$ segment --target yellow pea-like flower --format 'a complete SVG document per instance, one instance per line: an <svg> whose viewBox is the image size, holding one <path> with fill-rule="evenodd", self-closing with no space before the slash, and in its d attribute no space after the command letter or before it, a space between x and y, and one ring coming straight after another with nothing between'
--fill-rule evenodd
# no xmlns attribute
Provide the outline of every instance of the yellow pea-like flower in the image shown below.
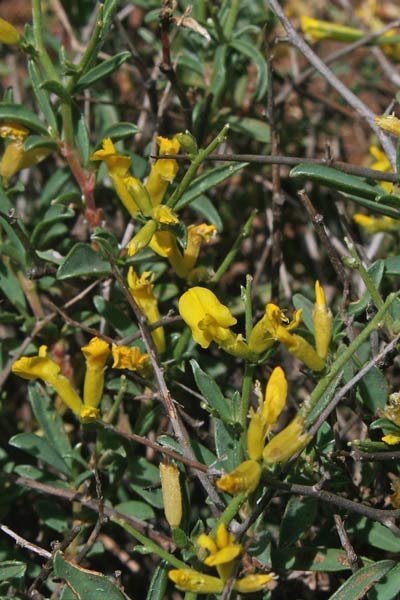
<svg viewBox="0 0 400 600"><path fill-rule="evenodd" d="M332 326L333 322L332 313L326 303L326 299L324 290L317 279L315 286L315 293L316 299L313 310L312 317L314 329L314 336L317 354L323 359L327 357L328 350L332 335Z"/></svg>
<svg viewBox="0 0 400 600"><path fill-rule="evenodd" d="M263 454L263 459L266 464L271 464L284 463L295 454L305 447L312 437L308 433L304 428L304 419L297 415L285 428L272 438L272 439L265 447Z"/></svg>
<svg viewBox="0 0 400 600"><path fill-rule="evenodd" d="M385 115L387 116L377 117L374 119L377 124L380 128L393 134L400 137L400 119L393 115Z"/></svg>
<svg viewBox="0 0 400 600"><path fill-rule="evenodd" d="M114 361L112 367L119 369L126 369L132 371L137 371L140 373L144 374L150 370L150 359L148 353L142 353L137 346L130 347L126 346L119 346L113 345L112 350L112 356Z"/></svg>
<svg viewBox="0 0 400 600"><path fill-rule="evenodd" d="M296 334L292 334L283 327L279 327L276 333L276 337L287 349L291 354L303 362L308 367L316 371L319 371L325 368L325 362L305 339Z"/></svg>
<svg viewBox="0 0 400 600"><path fill-rule="evenodd" d="M92 407L96 408L99 406L103 393L106 362L110 352L109 344L97 337L93 337L90 341L88 345L81 348L86 360L86 370L84 384L84 390L83 397L85 407Z"/></svg>
<svg viewBox="0 0 400 600"><path fill-rule="evenodd" d="M168 576L175 584L178 589L182 591L194 592L200 594L222 593L225 584L223 580L219 578L201 573L193 569L173 569L168 572Z"/></svg>
<svg viewBox="0 0 400 600"><path fill-rule="evenodd" d="M139 277L135 272L132 266L128 272L128 285L130 293L142 312L146 317L149 324L152 324L160 319L160 315L158 307L157 299L154 294L153 290L154 286L153 281L154 277L154 273L150 272L145 272ZM154 342L159 353L165 352L165 337L163 327L158 327L151 332L151 334Z"/></svg>
<svg viewBox="0 0 400 600"><path fill-rule="evenodd" d="M243 462L231 472L225 475L216 482L218 488L232 495L235 495L243 491L250 493L256 489L259 483L261 476L261 468L259 464L256 460L247 460Z"/></svg>
<svg viewBox="0 0 400 600"><path fill-rule="evenodd" d="M275 575L272 573L268 574L250 574L240 579L235 580L233 588L236 591L240 593L251 593L263 590L270 581L275 579Z"/></svg>
<svg viewBox="0 0 400 600"><path fill-rule="evenodd" d="M152 166L147 180L145 186L151 198L153 207L161 204L168 186L174 179L179 169L178 162L174 159L158 159ZM175 137L170 139L159 136L157 139L160 154L178 154L180 147L179 140Z"/></svg>
<svg viewBox="0 0 400 600"><path fill-rule="evenodd" d="M0 43L10 45L14 45L19 43L20 39L20 35L13 25L4 19L0 18Z"/></svg>

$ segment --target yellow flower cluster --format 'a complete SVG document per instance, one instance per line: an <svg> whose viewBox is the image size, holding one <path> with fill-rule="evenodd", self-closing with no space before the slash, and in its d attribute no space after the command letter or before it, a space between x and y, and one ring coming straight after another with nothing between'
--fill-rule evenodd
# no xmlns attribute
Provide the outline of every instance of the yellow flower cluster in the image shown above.
<svg viewBox="0 0 400 600"><path fill-rule="evenodd" d="M266 437L276 423L285 405L287 396L288 386L284 371L281 367L275 367L267 383L264 400L259 394L259 405L256 411L250 408L250 419L247 431L247 452L249 459L243 462L235 469L218 480L217 485L220 489L232 495L242 492L250 493L256 489L259 483L262 471L259 461L262 459L266 465L270 465L285 462L292 456L304 448L311 438L304 428L304 419L298 415L280 432L276 435L265 445Z"/></svg>
<svg viewBox="0 0 400 600"><path fill-rule="evenodd" d="M197 544L209 553L202 561L207 566L216 568L219 577L207 575L193 569L174 569L169 571L168 575L179 590L200 594L213 593L221 593L233 570L235 561L242 552L242 546L236 542L235 538L226 528L222 522L217 528L215 538L202 533L197 540ZM269 582L275 578L275 574L250 574L234 581L233 589L240 593L250 593L263 590Z"/></svg>
<svg viewBox="0 0 400 600"><path fill-rule="evenodd" d="M241 334L236 334L229 328L237 322L226 306L222 304L211 290L199 286L191 288L179 298L179 311L183 319L191 329L194 340L204 348L208 347L212 341L216 342L225 352L254 362L277 341L281 342L293 355L301 360L310 368L317 371L324 369L332 330L332 314L327 306L323 289L317 280L315 288L316 294L313 317L316 350L301 336L290 332L300 324L301 310L295 311L292 322L279 307L270 303L266 305L265 314L255 325L246 343Z"/></svg>
<svg viewBox="0 0 400 600"><path fill-rule="evenodd" d="M87 345L81 348L85 358L86 368L83 389L83 401L67 377L61 373L60 365L47 356L47 347L43 345L39 349L37 356L30 357L24 356L14 362L11 372L27 380L41 379L52 387L68 407L82 420L92 420L98 417L100 404L103 393L106 362L110 352L109 344L95 336ZM113 347L114 367L119 368L130 368L134 370L141 370L148 360L148 355L143 355L136 349L120 346L117 352ZM124 352L126 357L131 351L136 359L136 368L133 369L134 360L132 355L130 363L131 367L128 367L115 358L118 352Z"/></svg>

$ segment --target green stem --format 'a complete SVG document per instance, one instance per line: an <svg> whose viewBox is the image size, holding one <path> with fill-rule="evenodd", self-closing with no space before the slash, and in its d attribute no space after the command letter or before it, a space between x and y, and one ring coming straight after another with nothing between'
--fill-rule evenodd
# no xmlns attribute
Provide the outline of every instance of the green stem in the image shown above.
<svg viewBox="0 0 400 600"><path fill-rule="evenodd" d="M219 19L218 12L218 8L215 6L216 7L212 7L210 12L212 21L214 25L218 40L221 44L225 43L227 40L225 39L224 32Z"/></svg>
<svg viewBox="0 0 400 600"><path fill-rule="evenodd" d="M306 417L316 405L328 389L339 373L352 358L362 343L368 339L372 332L382 326L387 312L394 300L400 296L400 292L389 294L382 306L377 312L375 316L365 328L361 332L357 337L337 359L332 365L329 372L317 385L310 396L309 401L303 405L299 412L299 415ZM321 411L313 410L314 420L318 417Z"/></svg>
<svg viewBox="0 0 400 600"><path fill-rule="evenodd" d="M234 26L235 26L236 21L240 6L239 0L231 0L230 4L229 2L230 7L228 15L223 29L223 33L226 40L230 40Z"/></svg>
<svg viewBox="0 0 400 600"><path fill-rule="evenodd" d="M112 406L108 413L104 416L103 421L108 424L112 423L118 412L121 403L126 391L127 387L127 379L125 375L121 375L120 380L120 387L117 395Z"/></svg>
<svg viewBox="0 0 400 600"><path fill-rule="evenodd" d="M232 498L215 525L211 530L209 535L213 538L215 538L216 531L218 527L222 522L226 528L235 516L242 505L246 501L248 494L244 491L238 494Z"/></svg>
<svg viewBox="0 0 400 600"><path fill-rule="evenodd" d="M32 0L32 9L33 31L37 55L42 66L48 78L60 82L59 76L45 48L44 44L42 22L41 0Z"/></svg>
<svg viewBox="0 0 400 600"><path fill-rule="evenodd" d="M227 123L224 127L212 142L204 149L200 150L193 160L190 166L182 180L173 193L166 204L166 205L173 208L182 196L189 185L195 176L198 168L203 161L215 150L217 146L225 140L229 127Z"/></svg>
<svg viewBox="0 0 400 600"><path fill-rule="evenodd" d="M179 569L187 569L188 565L178 559L173 555L159 547L156 543L144 535L135 528L124 521L122 518L112 517L111 520L133 536L137 540L144 546L162 559L166 561L173 566Z"/></svg>
<svg viewBox="0 0 400 600"><path fill-rule="evenodd" d="M254 209L245 223L243 227L235 241L232 247L228 253L212 278L211 277L210 283L218 283L223 275L229 267L235 258L238 251L244 239L249 235L252 223L256 214L258 210Z"/></svg>
<svg viewBox="0 0 400 600"><path fill-rule="evenodd" d="M174 349L173 353L173 357L174 361L178 362L181 359L184 352L186 348L188 342L191 336L191 332L190 328L187 327L183 332L178 341Z"/></svg>
<svg viewBox="0 0 400 600"><path fill-rule="evenodd" d="M249 407L249 401L253 379L254 365L246 362L244 377L243 382L241 399L240 412L240 422L242 427L241 442L242 450L244 455L246 453L247 445L247 418Z"/></svg>
<svg viewBox="0 0 400 600"><path fill-rule="evenodd" d="M251 275L247 274L246 277L245 300L245 331L246 339L248 339L251 333L253 327L252 322L252 311L251 292L251 288L253 279Z"/></svg>
<svg viewBox="0 0 400 600"><path fill-rule="evenodd" d="M378 309L382 308L384 302L380 294L368 272L364 266L359 256L353 243L349 239L345 237L345 243L353 259L351 262L350 267L358 271L369 293L376 308ZM391 332L393 329L393 322L390 315L388 313L385 318L386 324ZM346 264L349 264L348 260Z"/></svg>

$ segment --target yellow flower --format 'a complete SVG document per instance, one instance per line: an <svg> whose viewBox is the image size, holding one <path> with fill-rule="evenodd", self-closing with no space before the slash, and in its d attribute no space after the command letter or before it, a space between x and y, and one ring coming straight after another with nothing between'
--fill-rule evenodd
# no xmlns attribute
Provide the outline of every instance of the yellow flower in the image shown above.
<svg viewBox="0 0 400 600"><path fill-rule="evenodd" d="M147 372L150 368L150 362L149 355L141 352L139 348L135 346L131 347L125 346L119 346L113 345L112 350L112 355L114 362L112 366L113 368L124 369L141 372L143 374Z"/></svg>
<svg viewBox="0 0 400 600"><path fill-rule="evenodd" d="M249 349L241 335L236 335L231 331L230 326L236 324L237 321L230 312L228 308L220 302L212 291L202 287L197 286L191 288L180 297L178 305L180 314L185 322L191 329L194 340L203 348L207 348L213 340L227 352L236 356L249 359L254 361L255 355Z"/></svg>
<svg viewBox="0 0 400 600"><path fill-rule="evenodd" d="M304 429L304 419L297 415L293 420L266 445L263 454L263 459L265 463L270 464L283 463L305 447L312 437Z"/></svg>
<svg viewBox="0 0 400 600"><path fill-rule="evenodd" d="M25 152L23 141L18 138L11 140L6 147L0 163L0 175L3 177L6 187L10 178L19 171L34 165L45 159L50 152L49 148L43 147L39 147L26 151Z"/></svg>
<svg viewBox="0 0 400 600"><path fill-rule="evenodd" d="M241 544L236 543L235 537L228 531L222 522L218 527L216 532L215 541L208 535L202 533L197 540L198 545L208 550L209 554L203 561L206 566L215 566L221 579L225 582L229 577L233 568L235 559L238 557L242 550Z"/></svg>
<svg viewBox="0 0 400 600"><path fill-rule="evenodd" d="M164 205L157 205L152 209L151 214L152 218L158 223L162 225L174 225L179 223L179 220L173 211L168 207Z"/></svg>
<svg viewBox="0 0 400 600"><path fill-rule="evenodd" d="M160 463L159 467L163 500L164 506L164 511L166 519L171 528L179 527L182 517L182 497L179 476L179 471L176 465L170 464Z"/></svg>
<svg viewBox="0 0 400 600"><path fill-rule="evenodd" d="M130 182L128 169L131 163L131 158L117 153L111 138L105 138L102 143L102 148L93 153L90 157L90 161L104 161L106 165L117 194L125 207L132 216L138 215L139 208L128 188Z"/></svg>
<svg viewBox="0 0 400 600"><path fill-rule="evenodd" d="M202 224L189 226L187 236L187 245L182 254L178 246L175 236L170 232L166 230L160 230L155 233L150 243L152 250L161 256L166 257L177 275L181 278L186 279L191 275L197 261L200 249L202 243L210 243L216 232L215 225Z"/></svg>
<svg viewBox="0 0 400 600"><path fill-rule="evenodd" d="M38 356L30 357L22 357L15 362L12 367L12 372L21 377L29 380L40 379L54 388L57 393L69 408L80 417L83 406L82 400L73 388L70 381L66 377L60 373L60 367L54 361L47 357L47 347L42 345L39 349Z"/></svg>
<svg viewBox="0 0 400 600"><path fill-rule="evenodd" d="M389 434L382 437L382 441L389 445L396 445L400 443L400 436L398 435Z"/></svg>
<svg viewBox="0 0 400 600"><path fill-rule="evenodd" d="M152 165L150 173L145 186L151 198L153 206L159 205L163 199L169 183L173 181L179 169L179 165L175 159L159 159ZM157 139L160 154L179 154L180 144L176 137L170 139L159 136Z"/></svg>
<svg viewBox="0 0 400 600"><path fill-rule="evenodd" d="M378 232L398 231L400 227L400 222L390 217L386 216L380 217L381 218L372 217L359 213L355 213L353 216L353 220L360 226L369 234L374 234Z"/></svg>
<svg viewBox="0 0 400 600"><path fill-rule="evenodd" d="M251 593L263 590L267 586L265 585L275 578L275 576L272 572L271 574L250 574L242 578L235 581L233 588L236 591L240 593Z"/></svg>
<svg viewBox="0 0 400 600"><path fill-rule="evenodd" d="M250 420L247 432L247 452L250 458L257 461L261 458L264 447L265 438L276 422L286 402L287 390L287 381L282 367L276 367L269 378L265 393L265 400L260 405L256 413L251 408L250 415Z"/></svg>
<svg viewBox="0 0 400 600"><path fill-rule="evenodd" d="M250 493L256 489L259 483L261 475L261 468L259 464L256 460L248 460L243 462L231 472L225 475L216 482L218 488L232 495L235 495L243 491Z"/></svg>
<svg viewBox="0 0 400 600"><path fill-rule="evenodd" d="M354 41L362 37L364 34L362 30L325 21L318 20L307 16L300 16L300 22L301 28L307 39L311 40L311 41L323 39L331 39L339 41Z"/></svg>
<svg viewBox="0 0 400 600"><path fill-rule="evenodd" d="M97 337L93 337L90 341L88 345L81 348L86 360L86 370L84 384L84 391L83 395L85 407L91 407L98 408L103 394L105 366L107 358L110 352L109 344Z"/></svg>
<svg viewBox="0 0 400 600"><path fill-rule="evenodd" d="M168 576L175 584L178 589L182 591L194 592L199 594L214 593L222 593L224 586L224 581L216 577L204 574L192 569L173 569L168 572Z"/></svg>
<svg viewBox="0 0 400 600"><path fill-rule="evenodd" d="M262 408L262 413L268 424L272 426L275 424L284 407L286 400L288 388L288 384L283 369L278 366L273 371L267 383L265 394L265 399Z"/></svg>
<svg viewBox="0 0 400 600"><path fill-rule="evenodd" d="M130 293L142 312L146 317L149 324L154 323L160 319L160 315L157 300L153 292L154 284L153 286L154 273L150 272L145 272L139 277L135 272L132 266L128 272L128 285ZM159 353L165 352L165 339L163 327L158 327L151 332L155 345Z"/></svg>
<svg viewBox="0 0 400 600"><path fill-rule="evenodd" d="M4 19L0 18L0 43L11 45L18 44L20 39L20 35L13 25Z"/></svg>
<svg viewBox="0 0 400 600"><path fill-rule="evenodd" d="M145 224L136 234L130 241L128 245L128 255L132 256L148 245L151 241L156 231L157 227L157 223L153 219L149 219Z"/></svg>
<svg viewBox="0 0 400 600"><path fill-rule="evenodd" d="M128 193L134 202L136 206L140 209L144 216L150 216L152 211L152 205L150 197L148 192L142 183L138 179L130 175L123 178L123 183L126 187Z"/></svg>
<svg viewBox="0 0 400 600"><path fill-rule="evenodd" d="M372 169L381 171L386 172L392 172L391 164L385 153L376 146L372 144L369 149L370 154L375 158L375 162L370 165ZM389 182L379 181L379 185L389 194L392 193L395 187L394 184Z"/></svg>
<svg viewBox="0 0 400 600"><path fill-rule="evenodd" d="M325 362L305 339L296 334L291 334L286 328L279 326L276 332L276 339L282 343L292 355L299 359L308 367L316 371L322 370L325 366Z"/></svg>
<svg viewBox="0 0 400 600"><path fill-rule="evenodd" d="M313 310L312 315L314 330L314 337L317 354L323 359L325 359L327 354L332 335L332 313L326 303L326 299L324 290L317 279L315 286L315 293L316 299Z"/></svg>
<svg viewBox="0 0 400 600"><path fill-rule="evenodd" d="M4 138L8 138L21 141L25 140L29 133L28 129L27 129L18 122L16 121L6 121L0 125L0 137Z"/></svg>
<svg viewBox="0 0 400 600"><path fill-rule="evenodd" d="M299 326L302 309L296 310L293 316L293 320L290 322L283 311L276 305L270 303L266 305L264 316L255 325L249 337L248 343L251 350L260 354L264 352L273 345L274 341L277 339L276 335L278 328L285 324L285 328L289 331Z"/></svg>
<svg viewBox="0 0 400 600"><path fill-rule="evenodd" d="M400 119L393 115L385 115L387 116L377 117L374 119L380 128L391 133L395 134L396 136L400 136Z"/></svg>

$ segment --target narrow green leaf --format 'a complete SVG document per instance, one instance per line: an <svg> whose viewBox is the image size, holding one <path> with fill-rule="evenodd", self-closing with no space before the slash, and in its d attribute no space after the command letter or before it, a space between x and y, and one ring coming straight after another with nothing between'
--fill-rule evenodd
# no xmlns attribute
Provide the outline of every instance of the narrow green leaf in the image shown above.
<svg viewBox="0 0 400 600"><path fill-rule="evenodd" d="M106 577L94 571L90 571L79 566L70 561L66 560L61 552L57 552L54 559L54 574L67 582L70 588L74 590L78 597L87 600L98 600L101 598L107 598L107 600L125 600L124 596L114 584Z"/></svg>
<svg viewBox="0 0 400 600"><path fill-rule="evenodd" d="M147 593L146 600L163 600L166 590L168 579L168 571L170 567L166 561L162 561L156 568L153 574Z"/></svg>
<svg viewBox="0 0 400 600"><path fill-rule="evenodd" d="M40 88L49 92L53 93L61 99L68 99L69 95L67 90L61 82L54 80L45 80L40 84Z"/></svg>
<svg viewBox="0 0 400 600"><path fill-rule="evenodd" d="M136 518L143 520L150 519L155 517L155 513L151 506L147 505L145 502L130 500L131 501L126 501L116 505L115 510L128 516L133 516Z"/></svg>
<svg viewBox="0 0 400 600"><path fill-rule="evenodd" d="M85 164L88 162L90 154L90 146L89 135L84 114L80 112L74 112L74 129L75 141L81 156Z"/></svg>
<svg viewBox="0 0 400 600"><path fill-rule="evenodd" d="M40 148L47 148L51 150L57 150L58 147L55 141L48 137L41 136L37 135L32 135L27 137L24 143L24 150L27 151L34 150Z"/></svg>
<svg viewBox="0 0 400 600"><path fill-rule="evenodd" d="M288 502L286 506L285 511L280 527L279 542L280 546L290 545L303 536L309 529L314 522L317 514L317 506L318 502L315 498L307 497L302 498L296 497L292 497Z"/></svg>
<svg viewBox="0 0 400 600"><path fill-rule="evenodd" d="M10 256L19 263L19 266L26 267L26 253L25 248L17 234L15 229L20 229L20 224L18 222L14 224L14 228L10 225L6 219L0 215L0 228L2 228L6 234L8 239L8 243L1 243L1 253L6 254Z"/></svg>
<svg viewBox="0 0 400 600"><path fill-rule="evenodd" d="M282 549L274 549L273 547L271 552L273 569L288 571L289 570L313 571L332 572L346 570L350 570L350 566L345 551L336 548L314 547L303 547L299 548L293 547Z"/></svg>
<svg viewBox="0 0 400 600"><path fill-rule="evenodd" d="M205 195L201 195L191 202L191 208L194 210L207 220L207 221L215 226L218 232L222 232L223 228L223 223L220 216L218 212L209 198Z"/></svg>
<svg viewBox="0 0 400 600"><path fill-rule="evenodd" d="M90 245L83 243L77 243L67 255L57 271L57 279L62 280L74 277L87 276L97 277L100 275L107 275L111 273L111 269L109 263L103 259L99 253L94 250Z"/></svg>
<svg viewBox="0 0 400 600"><path fill-rule="evenodd" d="M19 578L23 577L25 573L27 565L23 562L12 560L0 562L0 581L4 581L12 579Z"/></svg>
<svg viewBox="0 0 400 600"><path fill-rule="evenodd" d="M0 102L0 121L16 121L26 127L27 129L35 131L41 134L47 135L48 133L47 128L43 122L36 116L36 114L22 105L17 104Z"/></svg>
<svg viewBox="0 0 400 600"><path fill-rule="evenodd" d="M17 278L11 270L7 268L3 261L0 259L0 289L3 295L7 297L11 304L16 307L20 311L24 311L27 307L25 296L21 288L21 286Z"/></svg>
<svg viewBox="0 0 400 600"><path fill-rule="evenodd" d="M234 131L235 131L248 136L262 143L269 143L270 139L270 126L266 123L258 119L247 117L241 117L234 115L230 115L226 120Z"/></svg>
<svg viewBox="0 0 400 600"><path fill-rule="evenodd" d="M60 205L55 205L50 207L42 218L38 222L33 231L31 238L31 242L32 246L41 249L44 238L44 235L48 236L53 225L69 219L75 216L75 212L71 209Z"/></svg>
<svg viewBox="0 0 400 600"><path fill-rule="evenodd" d="M334 594L330 596L329 600L359 600L373 587L375 583L379 581L396 563L392 560L383 560L366 566L354 573Z"/></svg>
<svg viewBox="0 0 400 600"><path fill-rule="evenodd" d="M207 171L194 180L180 199L174 209L178 210L189 204L209 189L231 177L243 168L249 164L244 162L242 163L228 163L221 165Z"/></svg>
<svg viewBox="0 0 400 600"><path fill-rule="evenodd" d="M299 293L295 293L292 299L293 304L296 310L302 309L301 319L304 323L309 331L313 333L314 329L312 317L313 306L313 302L301 294Z"/></svg>
<svg viewBox="0 0 400 600"><path fill-rule="evenodd" d="M196 360L192 359L190 362L196 383L206 402L209 407L217 412L220 417L226 422L230 422L232 419L232 415L231 408L228 402L225 398L216 382L204 371L200 367Z"/></svg>
<svg viewBox="0 0 400 600"><path fill-rule="evenodd" d="M213 104L218 105L220 97L226 85L227 72L226 69L226 60L228 49L227 45L219 45L216 50L214 56L213 71L212 69L210 92L214 98L213 99Z"/></svg>
<svg viewBox="0 0 400 600"><path fill-rule="evenodd" d="M307 179L318 182L327 187L373 200L381 191L380 186L372 186L361 179L353 175L347 174L333 168L323 165L302 163L293 168L290 172L290 177L294 178Z"/></svg>
<svg viewBox="0 0 400 600"><path fill-rule="evenodd" d="M91 86L101 80L109 76L131 57L131 53L127 51L123 51L104 61L91 69L81 77L75 85L74 92L78 91Z"/></svg>
<svg viewBox="0 0 400 600"><path fill-rule="evenodd" d="M21 433L13 436L9 441L10 445L26 452L32 456L44 462L66 475L70 475L70 469L59 453L51 446L47 440L33 433Z"/></svg>
<svg viewBox="0 0 400 600"><path fill-rule="evenodd" d="M399 591L400 571L400 563L399 563L391 569L382 579L380 582L375 585L373 589L369 591L368 600L397 600Z"/></svg>
<svg viewBox="0 0 400 600"><path fill-rule="evenodd" d="M215 446L217 455L219 460L217 464L219 468L223 468L225 472L229 472L236 468L241 461L240 448L240 439L224 422L219 419L215 419L214 425L215 431Z"/></svg>
<svg viewBox="0 0 400 600"><path fill-rule="evenodd" d="M368 269L368 273L376 289L379 289L382 279L385 267L385 262L381 259L377 259ZM364 312L371 300L371 297L368 291L366 290L360 300L353 302L348 305L348 315L358 315Z"/></svg>
<svg viewBox="0 0 400 600"><path fill-rule="evenodd" d="M366 374L361 380L358 385L359 400L368 408L371 413L376 413L380 410L382 410L387 402L389 390L387 381L379 368L374 366Z"/></svg>
<svg viewBox="0 0 400 600"><path fill-rule="evenodd" d="M46 120L54 132L57 133L58 129L57 121L53 109L48 93L40 87L41 81L41 76L33 60L28 60L28 69L30 77L30 81L39 106Z"/></svg>
<svg viewBox="0 0 400 600"><path fill-rule="evenodd" d="M72 448L64 428L64 424L58 412L54 409L50 403L50 399L44 388L37 383L34 383L29 386L29 398L34 414L47 441L56 451L62 457L71 452ZM70 462L66 461L68 465Z"/></svg>
<svg viewBox="0 0 400 600"><path fill-rule="evenodd" d="M107 138L111 138L115 142L133 136L141 130L135 124L127 122L120 122L107 127L102 133L102 139ZM97 144L96 148L100 147L102 140Z"/></svg>
<svg viewBox="0 0 400 600"><path fill-rule="evenodd" d="M268 74L266 60L259 50L251 43L243 40L236 39L230 42L230 46L236 49L241 54L242 54L254 62L257 70L257 79L254 94L256 100L260 100L266 93L268 86Z"/></svg>

